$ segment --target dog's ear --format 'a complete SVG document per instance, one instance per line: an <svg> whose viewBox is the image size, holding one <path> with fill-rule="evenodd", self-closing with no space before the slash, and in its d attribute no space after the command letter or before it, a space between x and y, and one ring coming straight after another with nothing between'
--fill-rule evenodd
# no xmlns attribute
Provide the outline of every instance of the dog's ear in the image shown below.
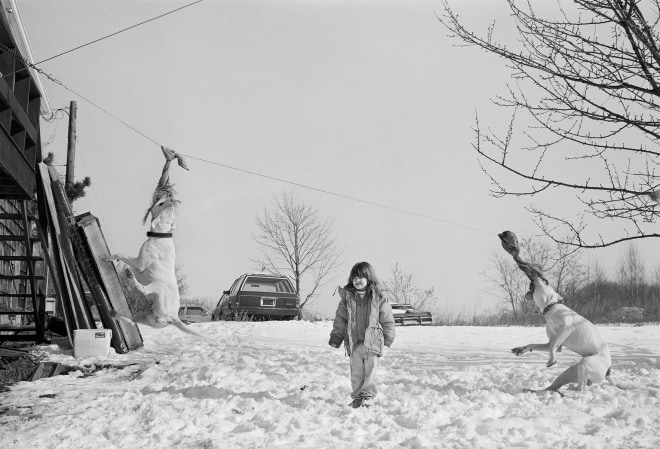
<svg viewBox="0 0 660 449"><path fill-rule="evenodd" d="M147 220L148 220L149 216L151 213L151 208L147 209L143 218L142 224L146 224Z"/></svg>

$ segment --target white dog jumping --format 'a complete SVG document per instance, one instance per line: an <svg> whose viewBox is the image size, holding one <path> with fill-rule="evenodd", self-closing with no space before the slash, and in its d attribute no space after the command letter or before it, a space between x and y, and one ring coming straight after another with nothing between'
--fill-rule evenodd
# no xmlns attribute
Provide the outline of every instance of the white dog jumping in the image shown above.
<svg viewBox="0 0 660 449"><path fill-rule="evenodd" d="M166 160L161 177L154 193L151 206L145 215L144 222L151 214L151 221L150 230L147 234L147 239L142 245L137 257L128 257L120 254L106 255L103 259L108 262L120 260L128 265L133 276L129 276L152 304L152 311L135 315L132 320L156 328L163 328L171 323L183 331L194 335L201 336L182 322L178 315L180 304L180 297L175 272L175 248L172 236L175 226L176 213L175 209L178 201L174 199L174 191L169 181L169 165L173 159L177 159L180 166L187 169L182 157L170 149L162 147ZM127 317L114 315L120 319L131 319Z"/></svg>
<svg viewBox="0 0 660 449"><path fill-rule="evenodd" d="M548 351L549 357L546 366L551 368L556 362L556 354L564 346L582 356L581 360L560 374L546 390L557 392L562 386L573 383L577 383L578 389L584 391L586 386L606 380L612 385L615 385L610 377L611 369L611 358L609 348L596 327L591 322L563 304L558 303L562 299L543 276L539 268L523 261L519 257L519 250L517 240L513 233L507 231L499 235L503 246L514 258L514 259L531 280L530 291L524 296L528 300L533 300L540 311L544 314L546 321L546 332L549 339L548 343L540 344L531 344L511 349L516 356L533 351Z"/></svg>
<svg viewBox="0 0 660 449"><path fill-rule="evenodd" d="M546 366L551 368L556 362L556 353L560 351L563 345L583 357L580 361L561 373L546 390L555 391L567 384L576 383L580 391L584 391L586 386L606 380L613 385L610 375L611 371L611 358L609 349L607 344L600 335L597 328L591 322L563 304L557 303L561 298L547 282L538 276L533 283L533 289L526 294L526 299L534 301L536 305L544 314L546 321L546 332L549 339L548 343L540 344L529 344L525 346L513 348L512 352L517 356L534 351L547 351L549 356Z"/></svg>

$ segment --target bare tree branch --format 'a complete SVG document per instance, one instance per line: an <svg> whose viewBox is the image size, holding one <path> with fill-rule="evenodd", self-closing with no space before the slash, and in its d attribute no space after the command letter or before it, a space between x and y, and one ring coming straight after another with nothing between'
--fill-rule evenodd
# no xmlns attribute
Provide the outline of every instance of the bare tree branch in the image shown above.
<svg viewBox="0 0 660 449"><path fill-rule="evenodd" d="M657 223L660 211L657 201L660 188L660 39L656 26L660 21L660 0L584 0L562 1L506 0L519 37L514 48L493 40L494 23L481 35L467 29L447 1L443 0L444 14L437 18L457 41L503 58L512 72L513 83L508 86L508 94L494 99L494 104L513 110L509 126L503 135L482 128L476 118L474 151L480 156L481 169L491 179L493 196L540 196L556 188L575 192L577 201L584 208L580 218L565 218L565 208L528 208L542 230L557 242L588 248L607 246L626 240L660 236L646 226ZM617 222L620 236L605 237L591 229L606 222ZM510 188L508 180L522 180L527 188ZM554 13L547 12L554 4Z"/></svg>
<svg viewBox="0 0 660 449"><path fill-rule="evenodd" d="M415 309L419 310L423 310L429 307L437 300L433 286L427 289L420 288L415 281L412 274L403 272L397 263L392 270L389 279L383 280L383 284L389 295L391 300L396 303L409 304Z"/></svg>

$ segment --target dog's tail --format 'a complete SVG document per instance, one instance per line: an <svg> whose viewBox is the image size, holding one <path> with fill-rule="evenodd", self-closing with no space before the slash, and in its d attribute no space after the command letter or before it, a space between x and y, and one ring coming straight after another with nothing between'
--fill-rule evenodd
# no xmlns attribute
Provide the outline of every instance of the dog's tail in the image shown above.
<svg viewBox="0 0 660 449"><path fill-rule="evenodd" d="M147 325L156 328L162 328L170 324L172 324L182 331L200 338L206 338L205 336L192 329L181 321L178 316L172 317L166 321L154 319L153 314L149 313L141 314L131 318L118 314L115 310L111 311L111 316L116 319L123 320L127 322L136 324L139 323Z"/></svg>
<svg viewBox="0 0 660 449"><path fill-rule="evenodd" d="M172 324L178 328L182 331L189 334L194 335L201 338L206 338L201 334L200 334L192 329L187 325L181 321L178 317L174 317L172 320Z"/></svg>

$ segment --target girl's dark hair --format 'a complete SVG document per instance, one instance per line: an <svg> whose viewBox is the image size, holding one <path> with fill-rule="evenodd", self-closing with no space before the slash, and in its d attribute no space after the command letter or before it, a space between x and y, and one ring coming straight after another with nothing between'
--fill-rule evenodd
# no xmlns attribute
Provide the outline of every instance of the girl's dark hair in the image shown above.
<svg viewBox="0 0 660 449"><path fill-rule="evenodd" d="M354 289L352 281L354 277L362 277L367 279L367 285L372 287L378 291L380 285L374 270L372 266L367 262L359 262L354 265L351 270L349 276L348 281L345 288Z"/></svg>

